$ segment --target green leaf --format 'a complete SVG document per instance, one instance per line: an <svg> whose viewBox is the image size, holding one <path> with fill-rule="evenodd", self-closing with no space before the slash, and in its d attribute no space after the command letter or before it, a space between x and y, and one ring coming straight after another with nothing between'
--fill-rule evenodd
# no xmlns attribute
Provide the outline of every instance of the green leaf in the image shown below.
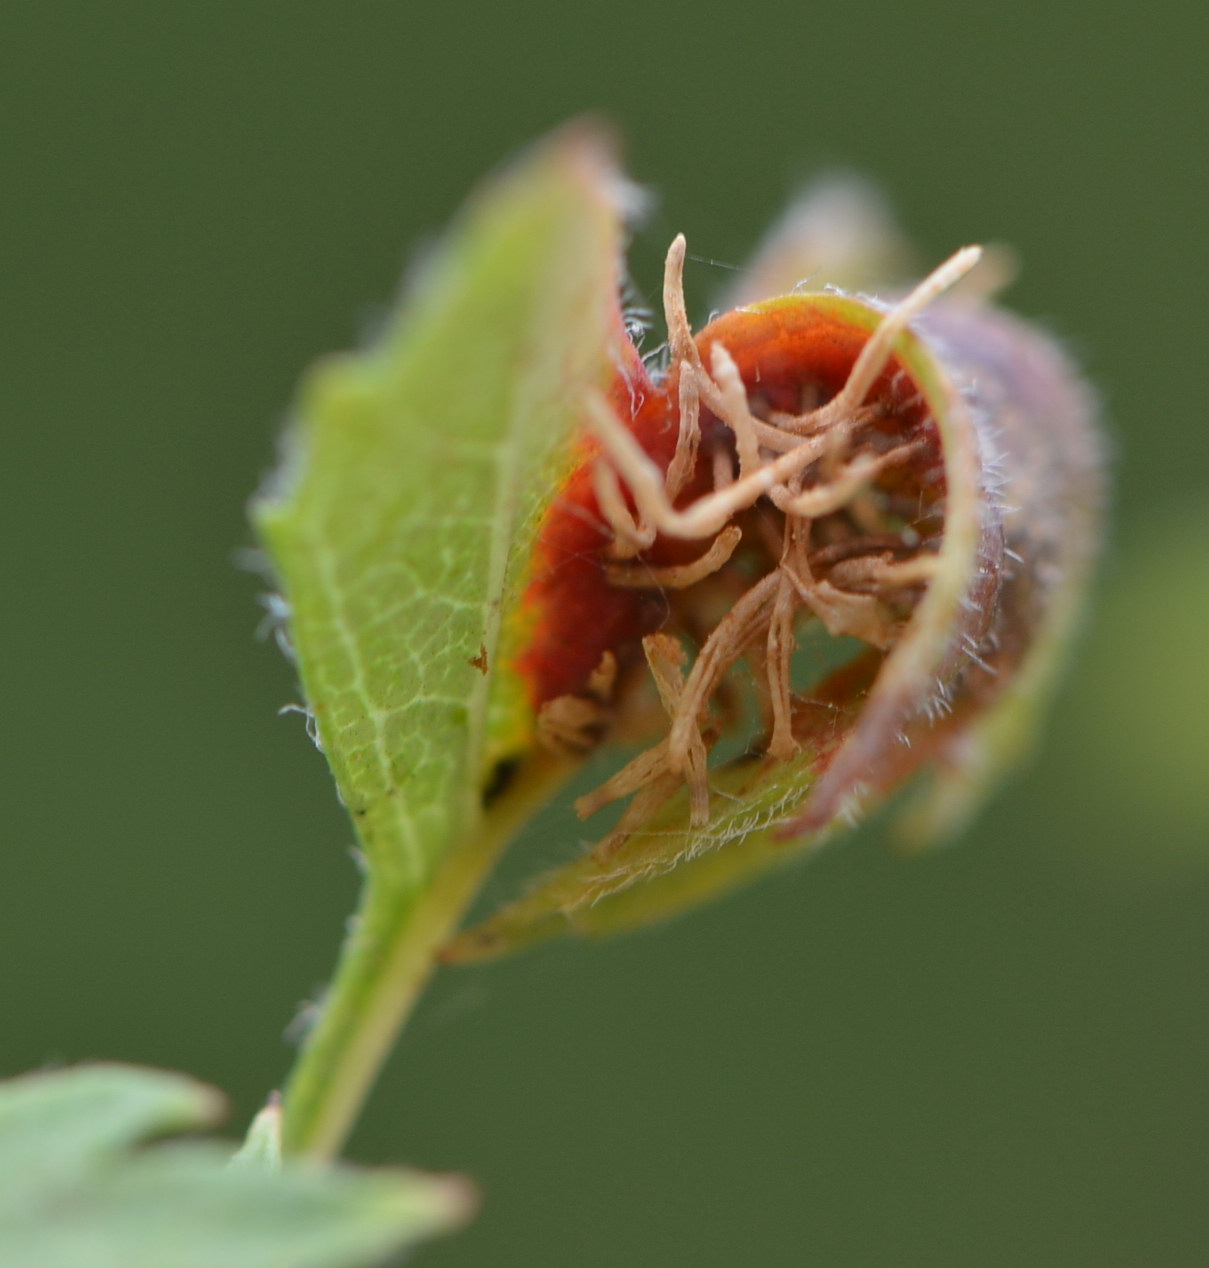
<svg viewBox="0 0 1209 1268"><path fill-rule="evenodd" d="M375 347L321 364L305 388L283 471L253 509L290 609L290 631L310 711L345 805L353 815L372 870L405 890L422 888L447 850L472 829L491 766L526 741L524 704L514 686L493 682L500 631L521 583L529 538L567 454L585 388L606 382L614 330L617 254L616 180L598 137L581 129L560 136L484 190L403 306L399 318Z"/></svg>
<svg viewBox="0 0 1209 1268"><path fill-rule="evenodd" d="M600 135L582 126L561 132L481 190L403 301L394 321L374 347L318 366L305 386L282 470L252 510L279 576L302 683L317 735L357 829L369 868L364 895L321 1014L285 1091L285 1149L326 1156L337 1148L445 940L513 832L569 767L534 751L535 718L527 690L509 664L523 633L518 613L539 520L571 463L584 396L608 382L623 329L617 302L620 182ZM507 792L483 807L499 768L512 775Z"/></svg>
<svg viewBox="0 0 1209 1268"><path fill-rule="evenodd" d="M348 1268L379 1263L424 1238L454 1228L468 1216L472 1200L463 1181L395 1171L373 1173L295 1163L278 1172L230 1165L230 1148L203 1140L139 1147L162 1134L209 1127L222 1108L220 1094L181 1075L117 1065L98 1065L21 1077L0 1084L0 1263L18 1268L162 1268Z"/></svg>

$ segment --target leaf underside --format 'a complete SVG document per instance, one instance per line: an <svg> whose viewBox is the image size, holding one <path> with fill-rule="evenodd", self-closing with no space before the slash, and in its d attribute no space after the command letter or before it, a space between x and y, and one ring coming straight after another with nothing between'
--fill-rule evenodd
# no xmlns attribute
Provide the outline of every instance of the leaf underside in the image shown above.
<svg viewBox="0 0 1209 1268"><path fill-rule="evenodd" d="M616 181L599 137L580 129L559 136L484 189L409 295L401 316L374 347L319 365L304 390L282 471L254 507L254 518L272 557L290 613L290 634L316 732L377 879L404 893L421 889L451 845L474 829L486 772L509 731L524 731L523 703L492 687L500 629L524 579L516 574L552 475L566 457L584 391L607 378L617 259Z"/></svg>

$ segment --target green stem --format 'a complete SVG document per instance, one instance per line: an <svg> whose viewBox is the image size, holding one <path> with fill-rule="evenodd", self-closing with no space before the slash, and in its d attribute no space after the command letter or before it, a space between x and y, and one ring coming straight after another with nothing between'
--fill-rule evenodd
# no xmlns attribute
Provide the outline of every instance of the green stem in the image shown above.
<svg viewBox="0 0 1209 1268"><path fill-rule="evenodd" d="M398 1035L436 968L438 953L464 915L513 835L570 772L565 762L538 759L478 823L476 833L449 852L427 888L404 890L370 876L318 1021L307 1036L286 1088L283 1104L283 1145L288 1154L330 1158L340 1151Z"/></svg>

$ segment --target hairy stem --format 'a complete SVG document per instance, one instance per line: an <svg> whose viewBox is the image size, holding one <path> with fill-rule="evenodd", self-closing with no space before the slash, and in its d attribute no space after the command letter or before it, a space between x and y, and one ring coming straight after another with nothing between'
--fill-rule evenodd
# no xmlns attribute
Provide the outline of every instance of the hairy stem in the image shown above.
<svg viewBox="0 0 1209 1268"><path fill-rule="evenodd" d="M545 756L531 760L525 772L477 822L475 832L449 852L426 889L404 891L370 874L319 1019L305 1039L284 1093L283 1145L288 1154L330 1159L341 1150L383 1065L437 965L439 952L456 928L514 834L570 772L570 763Z"/></svg>

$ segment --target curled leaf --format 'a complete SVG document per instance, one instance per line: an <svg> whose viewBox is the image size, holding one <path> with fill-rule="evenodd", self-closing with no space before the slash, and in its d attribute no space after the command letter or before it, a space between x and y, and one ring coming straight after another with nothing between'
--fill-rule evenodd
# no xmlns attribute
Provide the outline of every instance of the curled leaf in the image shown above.
<svg viewBox="0 0 1209 1268"><path fill-rule="evenodd" d="M679 289L685 246L679 238L669 254L665 293L669 348L667 368L652 375L635 355L622 359L611 392L585 394L582 460L551 501L538 532L524 603L524 640L513 646L510 664L526 685L546 744L584 752L606 737L648 735L648 748L579 805L584 816L628 798L622 818L595 848L453 943L448 959L480 959L561 931L604 932L666 915L804 852L919 775L931 781L910 815L912 833L925 840L960 827L1027 735L1074 625L1099 536L1103 465L1093 401L1074 368L1049 338L991 305L962 280L978 261L977 248L959 252L908 294L890 303L838 292L788 293L728 312L692 336ZM859 650L827 674L794 652L813 624ZM760 276L781 291L793 285L775 263L800 260L782 229L778 250L763 255ZM715 747L754 713L740 757L713 760Z"/></svg>

